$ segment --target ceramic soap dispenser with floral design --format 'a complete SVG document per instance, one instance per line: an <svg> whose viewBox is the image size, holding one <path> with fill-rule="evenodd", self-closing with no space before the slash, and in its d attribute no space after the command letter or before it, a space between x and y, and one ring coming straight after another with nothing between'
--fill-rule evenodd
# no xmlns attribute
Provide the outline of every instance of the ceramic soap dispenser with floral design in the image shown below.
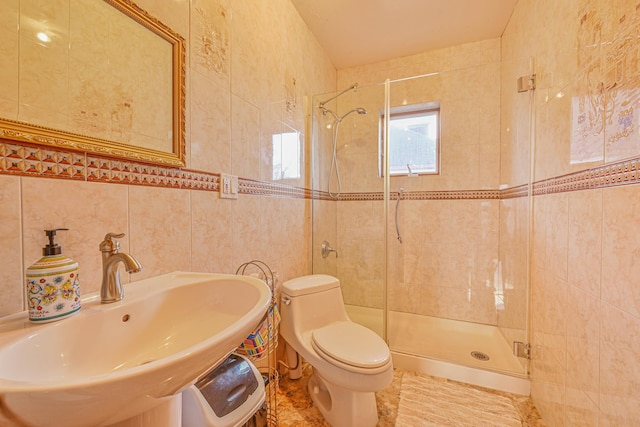
<svg viewBox="0 0 640 427"><path fill-rule="evenodd" d="M29 318L32 322L45 323L63 318L79 311L81 307L79 284L79 272L78 263L62 254L62 248L53 241L57 231L68 230L64 228L49 230L44 230L50 242L43 249L43 257L26 269L26 278Z"/></svg>

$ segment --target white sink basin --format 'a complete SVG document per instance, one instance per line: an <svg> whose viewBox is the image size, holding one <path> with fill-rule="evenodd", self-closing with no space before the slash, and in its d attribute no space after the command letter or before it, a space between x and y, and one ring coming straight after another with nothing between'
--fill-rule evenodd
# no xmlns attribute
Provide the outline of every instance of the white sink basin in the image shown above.
<svg viewBox="0 0 640 427"><path fill-rule="evenodd" d="M99 304L99 292L82 297L83 306L78 314L54 323L40 325L29 323L26 312L0 319L0 420L11 420L17 425L40 426L104 426L128 419L160 404L183 389L232 352L257 325L267 310L271 295L267 285L254 277L217 274L175 272L125 285L124 301L110 304Z"/></svg>

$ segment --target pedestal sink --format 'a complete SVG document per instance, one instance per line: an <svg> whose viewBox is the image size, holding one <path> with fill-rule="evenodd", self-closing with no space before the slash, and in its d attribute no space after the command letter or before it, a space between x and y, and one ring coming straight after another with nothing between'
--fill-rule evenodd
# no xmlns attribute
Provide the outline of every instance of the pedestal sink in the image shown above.
<svg viewBox="0 0 640 427"><path fill-rule="evenodd" d="M124 301L110 304L100 304L98 293L83 295L81 312L54 323L40 325L30 323L25 312L0 319L0 425L81 427L111 425L151 410L179 393L205 372L228 356L258 324L267 310L271 296L269 288L261 281L253 277L217 274L177 272L126 284Z"/></svg>

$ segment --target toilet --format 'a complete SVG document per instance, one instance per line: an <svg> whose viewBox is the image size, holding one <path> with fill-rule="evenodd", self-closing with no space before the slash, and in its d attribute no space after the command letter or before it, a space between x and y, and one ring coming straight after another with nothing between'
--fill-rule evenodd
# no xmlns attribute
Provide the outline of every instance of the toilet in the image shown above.
<svg viewBox="0 0 640 427"><path fill-rule="evenodd" d="M301 356L314 368L308 384L309 395L328 423L335 427L363 427L376 426L378 419L375 392L387 387L393 379L393 368L389 348L382 338L368 328L350 321L345 310L339 279L329 275L315 274L292 279L283 283L280 308L281 314L280 334L286 343L286 351L290 379L296 379L301 377Z"/></svg>

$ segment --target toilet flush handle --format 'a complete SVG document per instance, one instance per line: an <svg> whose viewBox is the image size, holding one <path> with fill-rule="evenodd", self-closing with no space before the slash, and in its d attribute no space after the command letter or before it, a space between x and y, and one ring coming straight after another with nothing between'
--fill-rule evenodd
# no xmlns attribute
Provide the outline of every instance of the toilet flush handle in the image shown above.
<svg viewBox="0 0 640 427"><path fill-rule="evenodd" d="M289 297L285 296L283 296L282 299L282 303L287 306L291 304L291 299Z"/></svg>

